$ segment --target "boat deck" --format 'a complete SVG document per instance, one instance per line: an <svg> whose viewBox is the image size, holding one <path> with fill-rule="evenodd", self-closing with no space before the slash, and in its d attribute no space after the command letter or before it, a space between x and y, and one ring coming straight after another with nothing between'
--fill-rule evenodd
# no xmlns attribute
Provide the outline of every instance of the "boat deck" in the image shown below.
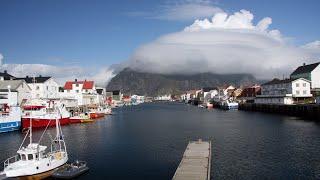
<svg viewBox="0 0 320 180"><path fill-rule="evenodd" d="M183 158L178 167L174 175L173 180L208 180L210 179L211 157L211 143L210 141L206 141L198 140L199 141L195 141L189 142L189 143L184 153Z"/></svg>

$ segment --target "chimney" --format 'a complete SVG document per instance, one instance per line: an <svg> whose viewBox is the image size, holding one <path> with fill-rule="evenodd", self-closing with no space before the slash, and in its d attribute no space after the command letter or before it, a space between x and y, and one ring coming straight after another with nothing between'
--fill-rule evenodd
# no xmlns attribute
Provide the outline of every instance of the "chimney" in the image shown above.
<svg viewBox="0 0 320 180"><path fill-rule="evenodd" d="M42 75L39 75L39 77L42 77Z"/></svg>
<svg viewBox="0 0 320 180"><path fill-rule="evenodd" d="M303 63L303 66L307 65L305 64L307 63Z"/></svg>
<svg viewBox="0 0 320 180"><path fill-rule="evenodd" d="M29 78L29 76L26 76L26 78Z"/></svg>
<svg viewBox="0 0 320 180"><path fill-rule="evenodd" d="M7 70L4 70L4 73L7 74Z"/></svg>
<svg viewBox="0 0 320 180"><path fill-rule="evenodd" d="M77 79L75 79L75 82L77 82Z"/></svg>

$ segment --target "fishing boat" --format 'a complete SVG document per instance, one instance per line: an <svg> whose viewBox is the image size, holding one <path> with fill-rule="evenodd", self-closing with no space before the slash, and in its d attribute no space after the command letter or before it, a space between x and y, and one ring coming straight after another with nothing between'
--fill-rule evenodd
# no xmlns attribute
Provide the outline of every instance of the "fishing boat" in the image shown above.
<svg viewBox="0 0 320 180"><path fill-rule="evenodd" d="M53 173L52 177L54 178L61 179L73 179L88 171L89 169L86 162L84 161L78 161L78 160L70 164L67 164L61 167Z"/></svg>
<svg viewBox="0 0 320 180"><path fill-rule="evenodd" d="M79 113L81 114L75 113L74 116L70 117L69 122L72 123L81 123L87 121L85 120L90 120L90 118L88 114L86 113Z"/></svg>
<svg viewBox="0 0 320 180"><path fill-rule="evenodd" d="M4 169L3 173L8 178L36 179L43 179L51 176L55 169L65 164L68 160L68 154L66 149L66 145L64 139L61 128L60 120L57 118L54 120L56 129L56 134L55 138L51 141L50 152L46 153L47 146L41 145L41 141L46 131L50 124L49 122L46 128L40 138L38 142L33 141L32 131L33 131L32 125L33 121L30 118L30 125L24 139L17 152L17 155L7 159L4 163ZM27 146L23 147L25 140L29 135L29 143Z"/></svg>
<svg viewBox="0 0 320 180"><path fill-rule="evenodd" d="M105 116L105 112L103 108L104 107L98 106L92 106L90 107L89 108L89 115L90 119L96 119L101 118Z"/></svg>
<svg viewBox="0 0 320 180"><path fill-rule="evenodd" d="M6 104L0 104L0 133L13 131L18 130L20 129L21 125L21 111L20 107L16 106L9 106Z"/></svg>
<svg viewBox="0 0 320 180"><path fill-rule="evenodd" d="M55 126L54 120L58 117L61 126L69 124L70 114L67 110L64 104L63 105L60 101L56 101L48 100L49 101L38 99L33 99L29 101L23 106L22 121L22 126L23 130L28 129L31 124L30 123L30 119L32 119L32 124L33 128L43 128L47 126L49 123L49 127L51 126ZM58 106L61 110L60 114L56 111L55 110L54 106Z"/></svg>

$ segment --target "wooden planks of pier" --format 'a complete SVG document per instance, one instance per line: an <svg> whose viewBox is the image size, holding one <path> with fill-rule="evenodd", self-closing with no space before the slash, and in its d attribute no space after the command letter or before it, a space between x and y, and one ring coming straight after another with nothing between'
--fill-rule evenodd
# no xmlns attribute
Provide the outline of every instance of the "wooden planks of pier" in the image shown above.
<svg viewBox="0 0 320 180"><path fill-rule="evenodd" d="M174 175L173 180L210 180L211 157L211 143L210 141L206 141L198 140L199 141L195 141L189 142L189 143L183 156L182 160L179 165Z"/></svg>

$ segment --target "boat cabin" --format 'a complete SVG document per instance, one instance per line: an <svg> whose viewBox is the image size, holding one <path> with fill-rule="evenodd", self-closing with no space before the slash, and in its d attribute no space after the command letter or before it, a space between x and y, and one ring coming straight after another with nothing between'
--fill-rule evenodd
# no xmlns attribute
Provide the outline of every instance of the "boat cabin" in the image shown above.
<svg viewBox="0 0 320 180"><path fill-rule="evenodd" d="M47 147L46 146L42 146L36 143L31 143L33 144L29 144L26 148L23 147L19 150L16 152L19 154L19 158L23 161L29 161L38 160L44 157L45 156L44 154Z"/></svg>

